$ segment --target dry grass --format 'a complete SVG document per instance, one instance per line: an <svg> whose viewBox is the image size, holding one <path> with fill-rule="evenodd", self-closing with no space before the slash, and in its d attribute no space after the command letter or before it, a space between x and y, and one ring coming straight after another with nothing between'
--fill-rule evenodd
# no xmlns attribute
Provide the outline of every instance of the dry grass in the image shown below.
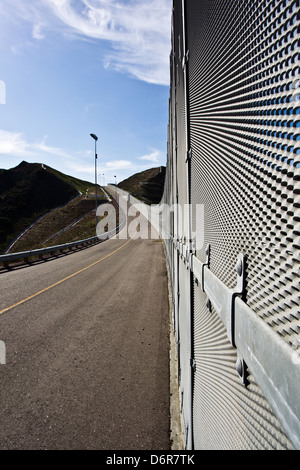
<svg viewBox="0 0 300 470"><path fill-rule="evenodd" d="M47 246L52 246L88 238L96 235L95 212L95 199L85 198L82 196L64 206L52 211L39 221L26 233L17 241L10 251L11 253L41 248ZM69 226L79 219L83 219L73 226Z"/></svg>

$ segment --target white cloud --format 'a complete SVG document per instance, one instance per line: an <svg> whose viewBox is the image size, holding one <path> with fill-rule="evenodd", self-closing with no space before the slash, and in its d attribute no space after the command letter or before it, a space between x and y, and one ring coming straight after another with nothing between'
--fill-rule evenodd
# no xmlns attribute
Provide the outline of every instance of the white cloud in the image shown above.
<svg viewBox="0 0 300 470"><path fill-rule="evenodd" d="M133 167L133 163L131 161L123 160L117 160L115 161L110 161L105 163L105 169L107 169L111 171L122 170L126 169L130 169Z"/></svg>
<svg viewBox="0 0 300 470"><path fill-rule="evenodd" d="M63 158L71 158L69 154L60 148L53 147L46 145L45 141L47 136L40 142L28 142L25 136L21 133L15 132L11 132L6 130L0 129L0 157L2 153L2 155L9 156L25 158L36 158L41 161L46 156L55 156Z"/></svg>
<svg viewBox="0 0 300 470"><path fill-rule="evenodd" d="M105 67L111 67L118 71L127 72L142 80L152 83L169 85L169 56L171 45L170 39L171 29L171 0L129 0L125 2L120 0L81 0L81 10L75 10L71 0L47 0L55 15L76 34L91 38L104 40L112 42L112 51L105 57Z"/></svg>
<svg viewBox="0 0 300 470"><path fill-rule="evenodd" d="M11 155L16 156L20 156L22 157L28 155L29 151L28 150L29 146L21 133L11 132L4 130L0 130L0 154Z"/></svg>
<svg viewBox="0 0 300 470"><path fill-rule="evenodd" d="M157 150L153 150L152 153L144 156L139 157L140 161L141 160L149 161L153 163L157 163L158 164L161 159L162 161L162 154L161 152Z"/></svg>
<svg viewBox="0 0 300 470"><path fill-rule="evenodd" d="M69 37L85 39L106 41L110 47L110 51L105 53L103 60L103 66L122 72L128 73L141 80L154 84L169 85L169 56L171 48L171 20L172 0L79 0L75 2L71 0L32 0L25 5L22 0L3 0L8 12L32 23L32 38L38 40L43 39L48 32L62 33Z"/></svg>
<svg viewBox="0 0 300 470"><path fill-rule="evenodd" d="M35 143L31 144L31 150L34 152L38 152L38 154L47 154L65 158L70 158L70 155L66 152L63 149L54 147L48 146L43 142L41 143Z"/></svg>
<svg viewBox="0 0 300 470"><path fill-rule="evenodd" d="M43 25L40 23L36 23L38 24L34 24L32 33L32 37L35 39L40 40L44 39L45 35L41 33Z"/></svg>

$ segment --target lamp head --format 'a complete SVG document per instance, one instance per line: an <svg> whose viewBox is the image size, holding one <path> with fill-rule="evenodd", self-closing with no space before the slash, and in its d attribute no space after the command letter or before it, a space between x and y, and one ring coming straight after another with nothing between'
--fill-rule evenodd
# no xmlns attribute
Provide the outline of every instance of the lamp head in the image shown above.
<svg viewBox="0 0 300 470"><path fill-rule="evenodd" d="M98 137L94 134L90 134L90 135L96 142L98 139Z"/></svg>

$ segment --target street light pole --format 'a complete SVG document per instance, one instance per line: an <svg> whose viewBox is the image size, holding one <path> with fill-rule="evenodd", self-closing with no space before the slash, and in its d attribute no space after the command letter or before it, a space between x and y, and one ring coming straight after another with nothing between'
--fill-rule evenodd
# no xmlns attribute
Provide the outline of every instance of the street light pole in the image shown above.
<svg viewBox="0 0 300 470"><path fill-rule="evenodd" d="M98 138L95 134L90 134L90 135L95 141L95 203L96 213L95 217L96 227L97 229L97 150L96 145Z"/></svg>

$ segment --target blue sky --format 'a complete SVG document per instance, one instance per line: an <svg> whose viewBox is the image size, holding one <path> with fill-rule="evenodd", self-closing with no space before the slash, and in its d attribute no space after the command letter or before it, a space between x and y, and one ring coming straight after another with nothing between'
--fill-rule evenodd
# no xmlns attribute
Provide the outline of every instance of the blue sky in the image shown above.
<svg viewBox="0 0 300 470"><path fill-rule="evenodd" d="M135 173L154 166L166 165L169 86L169 56L171 48L171 0L29 0L1 0L0 5L0 168L11 168L23 161L44 163L63 172L94 182L94 143L89 133L94 133L98 135L97 150L98 181L102 184L122 180Z"/></svg>

